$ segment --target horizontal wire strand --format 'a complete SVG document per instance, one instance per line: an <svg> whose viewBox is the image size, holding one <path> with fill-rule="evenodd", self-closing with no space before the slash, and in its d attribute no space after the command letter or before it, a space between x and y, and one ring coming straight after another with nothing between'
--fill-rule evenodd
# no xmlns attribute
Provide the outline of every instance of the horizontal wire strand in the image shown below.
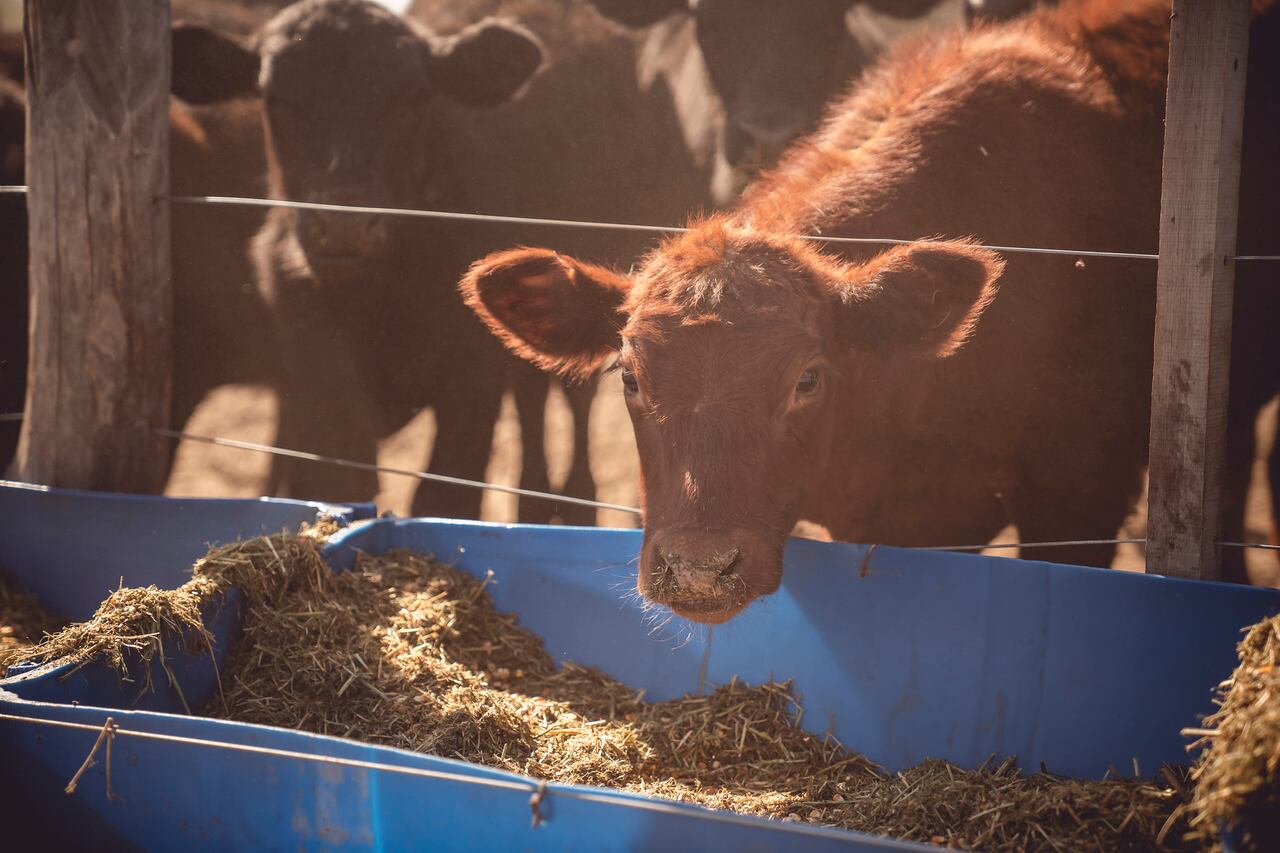
<svg viewBox="0 0 1280 853"><path fill-rule="evenodd" d="M123 729L117 723L113 729L116 735L268 755L314 761L318 763L333 764L368 770L384 771L449 781L469 782L484 786L523 791L533 790L537 786L517 781L476 777L465 774L406 767L378 762L372 762L335 756L319 755L275 748L137 730ZM31 723L80 730L101 731L103 726L0 713L0 720Z"/></svg>
<svg viewBox="0 0 1280 853"><path fill-rule="evenodd" d="M555 219L504 215L345 205L221 196L169 196L170 201L195 204L236 205L258 207L275 207L319 211L393 215L451 220L634 231L653 233L686 233L690 228L677 226L662 226L582 220ZM1157 254L1111 252L1033 247L1001 246L982 244L984 248L1003 252L1061 255L1084 257L1157 260ZM920 241L909 239L885 238L836 237L817 235L802 235L803 239L832 243L884 245L909 245Z"/></svg>
<svg viewBox="0 0 1280 853"><path fill-rule="evenodd" d="M714 810L692 811L688 808L650 798L640 799L621 793L616 794L600 791L578 790L572 787L549 790L541 779L509 780L331 756L254 745L121 728L117 722L111 726L111 733L117 736L248 753L411 776L524 792L532 795L542 791L550 795L624 808L661 813L680 817L741 825L752 820L750 816L725 813ZM103 726L0 712L0 720L99 733L103 731ZM785 831L831 838L832 830L809 826L803 823L785 824Z"/></svg>
<svg viewBox="0 0 1280 853"><path fill-rule="evenodd" d="M387 207L345 205L227 196L165 196L169 201L178 203L282 208L426 218L460 221L521 224L607 230L619 230L652 233L682 233L688 231L688 227L531 217ZM1159 260L1157 253L1144 253L979 244L987 249L1009 253L1037 254L1115 259ZM920 241L900 238L873 238L802 235L803 239L838 244L909 245ZM1260 261L1280 261L1280 255L1236 255L1231 260ZM27 193L28 187L24 185L0 185L0 193Z"/></svg>
<svg viewBox="0 0 1280 853"><path fill-rule="evenodd" d="M1251 549L1275 551L1280 551L1280 545L1261 543L1231 542L1221 541L1214 544L1224 547L1232 547L1246 549Z"/></svg>
<svg viewBox="0 0 1280 853"><path fill-rule="evenodd" d="M915 547L911 550L926 551L947 551L954 552L977 551L989 549L1002 549L1048 547L1059 547L1122 544L1142 544L1148 540L1141 538L1127 538L1125 539L1093 539L1040 542L994 543L984 545Z"/></svg>
<svg viewBox="0 0 1280 853"><path fill-rule="evenodd" d="M435 473L396 468L326 456L319 454L218 437L197 435L168 429L155 428L154 432L161 436L299 459L361 470L411 477L423 480L486 490L594 508L619 511L640 515L643 511L634 507L473 480Z"/></svg>
<svg viewBox="0 0 1280 853"><path fill-rule="evenodd" d="M169 196L170 201L179 203L268 207L444 219L448 220L638 231L654 233L682 233L690 230L685 227L542 218L366 206L357 206L224 196ZM515 495L638 514L642 511L637 508L416 471L392 468L245 442L157 429L157 433L164 436L279 455L342 466L496 491ZM914 550L959 552L999 549L1117 544L1143 544L1144 539L1112 539L1025 543L998 543L962 546L931 546ZM1111 252L982 244L985 248L1004 252L1123 259L1159 260L1158 254ZM819 235L805 235L805 239L835 243L908 245L918 241L893 238L826 237ZM1219 546L1280 550L1280 546L1251 543L1219 542ZM1239 255L1232 260L1280 260L1280 255ZM0 185L0 193L26 193L29 187L22 185ZM0 422L22 420L22 413L0 414Z"/></svg>

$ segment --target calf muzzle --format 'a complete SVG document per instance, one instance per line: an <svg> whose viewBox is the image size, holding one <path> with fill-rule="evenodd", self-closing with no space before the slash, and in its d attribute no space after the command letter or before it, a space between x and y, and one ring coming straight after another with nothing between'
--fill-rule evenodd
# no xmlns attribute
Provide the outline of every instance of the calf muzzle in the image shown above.
<svg viewBox="0 0 1280 853"><path fill-rule="evenodd" d="M640 592L649 600L669 607L682 616L704 622L722 621L740 610L749 600L745 579L739 573L741 551L736 547L722 545L697 548L677 537L671 541L659 537L651 546L641 572Z"/></svg>

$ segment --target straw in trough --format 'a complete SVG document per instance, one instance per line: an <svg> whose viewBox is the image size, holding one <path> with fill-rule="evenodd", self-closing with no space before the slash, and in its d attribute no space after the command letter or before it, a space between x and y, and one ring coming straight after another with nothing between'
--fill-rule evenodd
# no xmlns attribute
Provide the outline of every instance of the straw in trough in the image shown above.
<svg viewBox="0 0 1280 853"><path fill-rule="evenodd" d="M1238 647L1240 665L1220 689L1219 710L1204 720L1204 728L1188 732L1201 737L1194 746L1207 744L1192 774L1195 784L1191 826L1200 839L1217 846L1220 824L1240 832L1241 849L1256 851L1280 851L1280 614L1254 625Z"/></svg>
<svg viewBox="0 0 1280 853"><path fill-rule="evenodd" d="M207 647L200 607L232 584L244 591L244 636L225 665L219 692L205 714L346 737L476 762L552 781L609 787L790 821L804 821L959 848L991 850L1150 850L1160 836L1181 844L1184 829L1170 816L1183 799L1179 774L1165 770L1161 782L1075 781L1040 773L1024 778L1009 761L970 772L937 760L891 775L835 741L803 731L796 697L787 683L725 684L710 694L659 703L591 668L569 663L557 667L537 637L494 608L486 588L491 581L404 551L359 559L355 570L334 575L322 564L314 538L277 536L217 549L196 564L193 580L176 591L118 591L91 622L59 634L36 651L41 656L103 654L122 665L123 655L165 655L160 635L184 636L190 650Z"/></svg>
<svg viewBox="0 0 1280 853"><path fill-rule="evenodd" d="M243 642L228 663L223 694L208 711L216 716L355 738L484 764L559 782L611 787L746 813L834 826L969 849L1149 850L1180 800L1179 778L1171 774L1164 784L1119 781L1081 782L1040 774L1023 778L1009 761L971 773L935 760L897 774L886 774L868 760L799 727L800 710L788 684L727 684L710 694L657 703L596 670L569 663L557 669L538 638L492 606L484 580L412 553L360 558L354 572L309 576L269 609L248 612Z"/></svg>
<svg viewBox="0 0 1280 853"><path fill-rule="evenodd" d="M66 624L66 620L48 612L36 598L0 571L0 677L11 662L15 662L24 651L34 646L48 633L56 631Z"/></svg>
<svg viewBox="0 0 1280 853"><path fill-rule="evenodd" d="M244 593L250 606L267 607L302 573L328 574L316 544L324 529L312 528L300 534L262 537L214 549L194 564L191 580L171 591L154 587L123 587L110 594L89 621L69 625L36 645L15 650L10 663L64 661L82 666L100 658L112 663L125 681L141 678L143 691L151 689L149 664L155 659L166 662L165 643L196 654L209 653L212 639L204 625L202 608L221 603L224 593L235 585Z"/></svg>

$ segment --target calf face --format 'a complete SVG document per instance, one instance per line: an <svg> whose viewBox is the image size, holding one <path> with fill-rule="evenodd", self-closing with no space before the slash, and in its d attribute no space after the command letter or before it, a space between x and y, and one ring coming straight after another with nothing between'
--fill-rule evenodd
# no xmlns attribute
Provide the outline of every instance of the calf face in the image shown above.
<svg viewBox="0 0 1280 853"><path fill-rule="evenodd" d="M961 346L992 296L1002 263L994 254L966 243L921 243L888 251L860 266L826 256L804 239L764 237L714 220L675 240L649 258L633 279L544 250L525 249L495 254L476 264L461 284L466 301L513 352L545 368L580 376L601 367L615 352L641 458L645 534L637 585L642 595L696 621L714 623L729 619L756 597L775 591L781 579L782 549L810 487L840 433L840 401L855 400L887 359L944 357Z"/></svg>
<svg viewBox="0 0 1280 853"><path fill-rule="evenodd" d="M368 0L302 0L273 17L258 36L252 58L263 101L272 191L303 202L391 207L415 207L431 197L431 189L442 179L441 142L448 132L446 99L468 106L491 106L508 99L536 71L542 60L542 49L533 37L513 25L485 20L449 39L440 39ZM342 279L389 254L397 241L385 216L320 211L298 211L295 222L296 239L310 269L323 279ZM191 29L181 54L189 64L210 56L225 72L226 89L213 94L227 97L243 86L246 50L228 51L225 39L217 40ZM213 84L205 77L199 95L209 101Z"/></svg>

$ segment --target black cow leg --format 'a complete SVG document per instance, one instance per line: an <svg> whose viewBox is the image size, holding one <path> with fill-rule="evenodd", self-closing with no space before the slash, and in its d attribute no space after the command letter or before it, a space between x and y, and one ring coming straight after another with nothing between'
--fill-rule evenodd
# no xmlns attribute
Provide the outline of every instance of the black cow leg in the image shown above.
<svg viewBox="0 0 1280 853"><path fill-rule="evenodd" d="M501 385L497 383L489 393L483 392L479 385L471 388L469 397L449 394L450 407L436 407L437 431L430 459L430 472L479 481L484 479L492 447L494 425L500 409ZM413 515L476 519L480 517L482 489L423 481L415 492L413 503Z"/></svg>
<svg viewBox="0 0 1280 853"><path fill-rule="evenodd" d="M1226 461L1221 498L1221 524L1219 540L1226 542L1242 542L1245 538L1245 517L1248 491L1256 448L1255 431L1257 407L1251 407L1229 410L1226 441ZM1219 551L1222 581L1249 584L1243 548L1223 547Z"/></svg>
<svg viewBox="0 0 1280 853"><path fill-rule="evenodd" d="M574 423L573 457L569 474L562 492L566 495L589 500L596 500L596 486L590 465L589 442L589 417L598 382L594 378L585 382L566 386L565 390ZM565 524L582 525L594 525L596 521L596 509L567 503L560 505L559 513Z"/></svg>
<svg viewBox="0 0 1280 853"><path fill-rule="evenodd" d="M281 389L277 445L285 448L367 463L375 463L378 435L367 416L369 403L358 398L342 397L334 388L303 389ZM273 456L271 480L273 492L296 499L344 502L372 500L378 491L377 473L320 462ZM334 391L334 396L321 397L315 390Z"/></svg>
<svg viewBox="0 0 1280 853"><path fill-rule="evenodd" d="M1027 479L1020 483L1011 500L1012 513L1022 542L1051 542L1114 539L1133 506L1141 479L1141 468L1135 466L1099 465L1077 472L1077 476L1047 476ZM1114 544L1020 548L1019 555L1024 559L1106 568L1111 566L1117 550Z"/></svg>
<svg viewBox="0 0 1280 853"><path fill-rule="evenodd" d="M545 449L545 417L550 378L532 365L521 363L513 368L511 383L520 427L522 455L521 460L520 488L544 492L550 491L548 466ZM520 522L544 524L551 520L553 505L549 501L523 497L518 500L518 517Z"/></svg>

